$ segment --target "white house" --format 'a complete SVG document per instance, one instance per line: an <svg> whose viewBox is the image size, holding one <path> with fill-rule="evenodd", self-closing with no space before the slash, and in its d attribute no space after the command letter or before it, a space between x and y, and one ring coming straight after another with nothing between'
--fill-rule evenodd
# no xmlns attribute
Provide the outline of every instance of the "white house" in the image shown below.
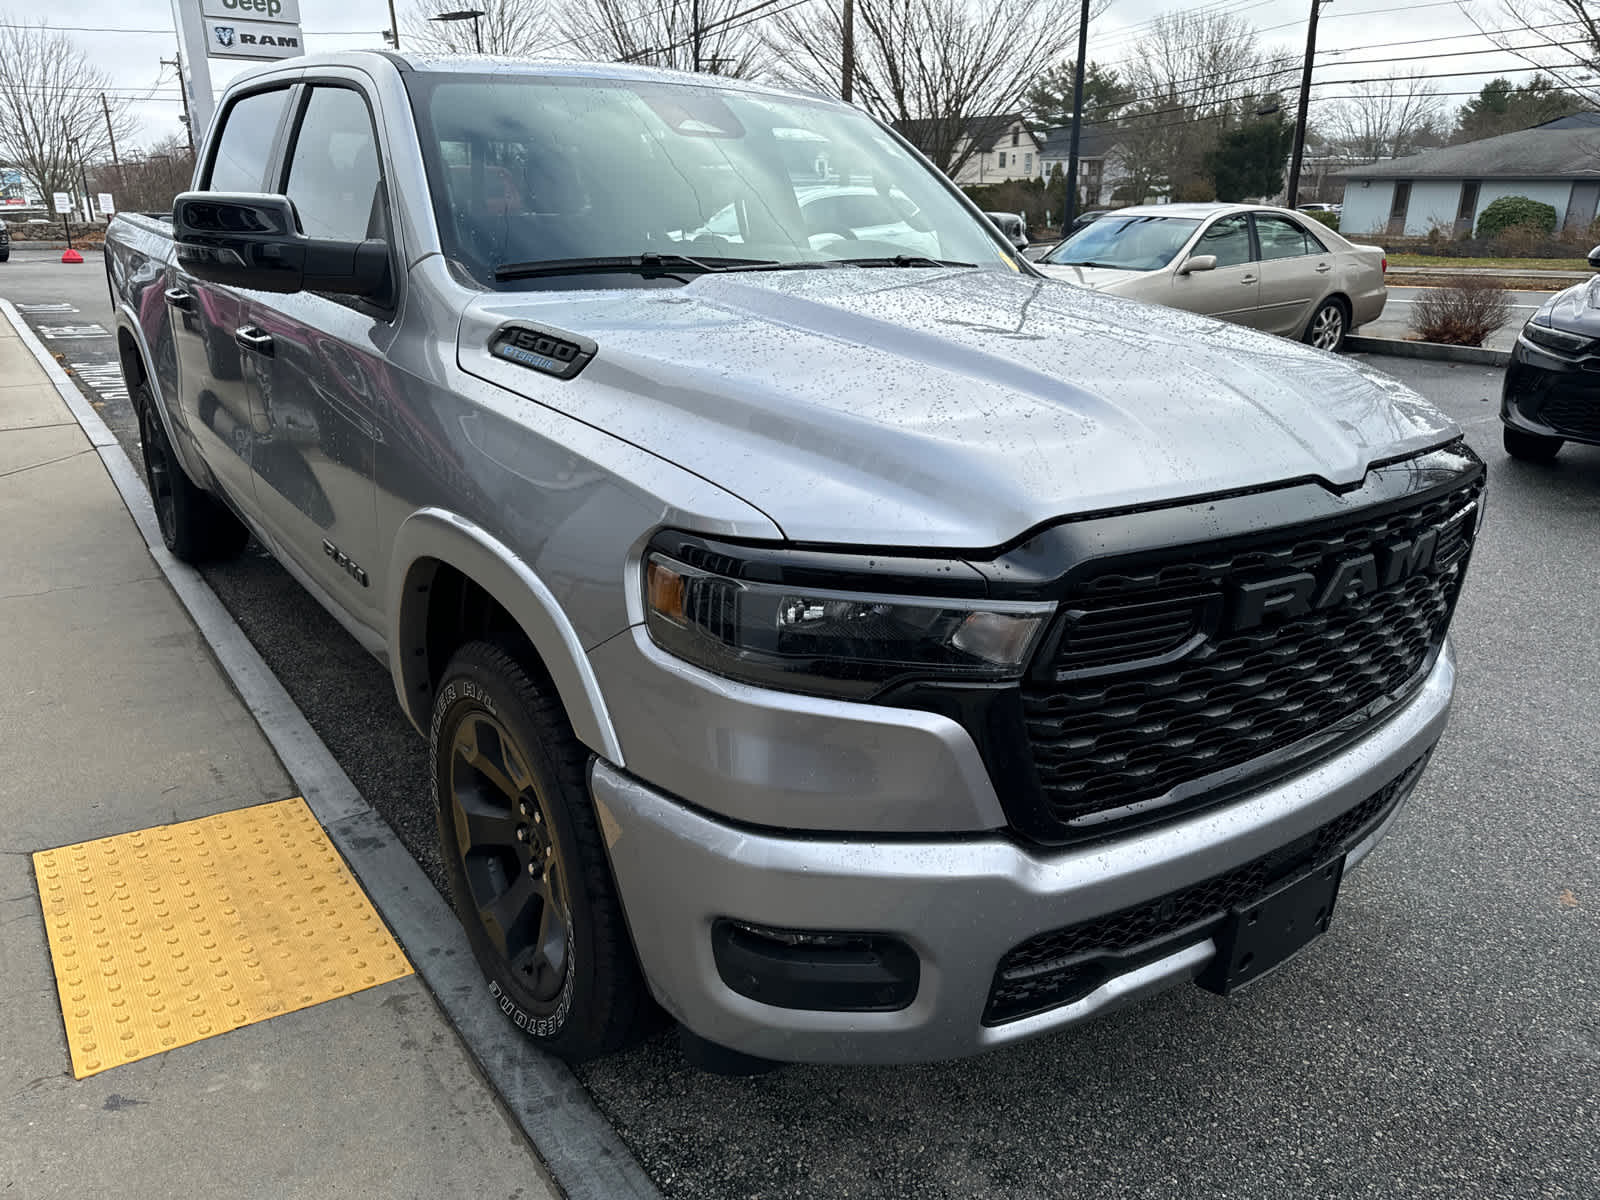
<svg viewBox="0 0 1600 1200"><path fill-rule="evenodd" d="M1422 237L1437 227L1451 237L1472 231L1482 210L1500 196L1523 196L1553 206L1562 230L1586 230L1595 219L1600 201L1600 113L1580 113L1525 130L1347 169L1341 223L1343 233Z"/></svg>
<svg viewBox="0 0 1600 1200"><path fill-rule="evenodd" d="M957 129L943 119L924 119L898 122L896 128L910 141L932 157L941 144L954 144L953 161L972 148L972 152L953 177L956 184L967 185L1004 182L1035 177L1039 174L1041 143L1028 128L1020 113L967 118Z"/></svg>

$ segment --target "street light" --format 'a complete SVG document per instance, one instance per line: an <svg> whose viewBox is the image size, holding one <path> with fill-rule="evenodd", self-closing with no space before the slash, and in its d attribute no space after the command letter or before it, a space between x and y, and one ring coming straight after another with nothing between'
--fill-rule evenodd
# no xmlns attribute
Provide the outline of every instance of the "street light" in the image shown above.
<svg viewBox="0 0 1600 1200"><path fill-rule="evenodd" d="M485 10L465 9L436 14L429 19L436 22L452 22L468 20L472 20L475 45L477 53L481 55L483 51L479 21L486 14Z"/></svg>

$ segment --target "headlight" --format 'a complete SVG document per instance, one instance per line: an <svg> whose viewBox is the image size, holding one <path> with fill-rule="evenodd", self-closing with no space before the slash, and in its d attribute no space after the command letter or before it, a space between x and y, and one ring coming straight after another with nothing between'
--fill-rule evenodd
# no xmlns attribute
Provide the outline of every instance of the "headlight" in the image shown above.
<svg viewBox="0 0 1600 1200"><path fill-rule="evenodd" d="M1592 338L1559 330L1550 326L1537 324L1531 319L1522 329L1522 336L1540 346L1569 355L1578 355L1587 351L1593 342Z"/></svg>
<svg viewBox="0 0 1600 1200"><path fill-rule="evenodd" d="M721 675L776 689L864 699L903 678L1004 681L1021 675L1055 605L893 595L736 577L692 565L654 550L646 556L644 585L647 628L657 645L683 659Z"/></svg>

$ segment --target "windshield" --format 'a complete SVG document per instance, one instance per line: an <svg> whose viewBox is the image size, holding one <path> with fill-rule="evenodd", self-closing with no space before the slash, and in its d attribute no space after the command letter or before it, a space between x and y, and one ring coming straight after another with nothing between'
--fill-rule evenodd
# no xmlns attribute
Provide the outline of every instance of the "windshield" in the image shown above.
<svg viewBox="0 0 1600 1200"><path fill-rule="evenodd" d="M1042 261L1058 265L1079 265L1139 271L1155 270L1166 266L1190 239L1199 223L1197 219L1152 215L1123 217L1108 215L1098 219L1080 229L1046 255Z"/></svg>
<svg viewBox="0 0 1600 1200"><path fill-rule="evenodd" d="M948 261L995 269L1013 269L1005 251L943 183L872 120L840 106L693 84L439 72L408 76L445 253L484 284L502 287L583 286L583 259L645 259L682 265L732 263L783 266L823 266L856 260L906 266ZM563 264L562 277L542 280L538 264ZM629 282L609 274L589 284L610 287Z"/></svg>

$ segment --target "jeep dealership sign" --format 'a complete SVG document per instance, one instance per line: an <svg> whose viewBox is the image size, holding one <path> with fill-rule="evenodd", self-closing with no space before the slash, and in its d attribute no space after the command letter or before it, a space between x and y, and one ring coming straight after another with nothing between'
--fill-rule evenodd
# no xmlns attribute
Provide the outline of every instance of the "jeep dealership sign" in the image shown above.
<svg viewBox="0 0 1600 1200"><path fill-rule="evenodd" d="M304 48L299 22L299 0L200 0L206 48L209 57L260 60L282 59L303 54Z"/></svg>

